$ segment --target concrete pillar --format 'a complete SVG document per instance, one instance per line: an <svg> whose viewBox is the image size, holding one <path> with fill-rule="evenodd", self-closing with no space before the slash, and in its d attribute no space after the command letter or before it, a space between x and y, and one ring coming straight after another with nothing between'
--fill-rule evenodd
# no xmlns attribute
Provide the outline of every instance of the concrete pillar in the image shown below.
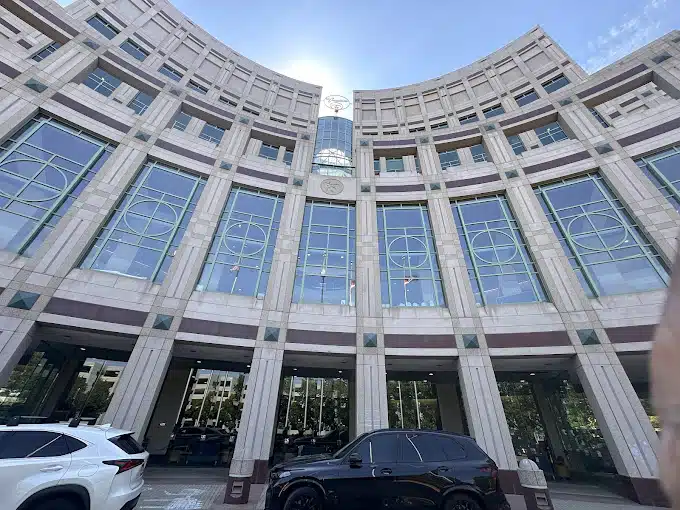
<svg viewBox="0 0 680 510"><path fill-rule="evenodd" d="M276 423L278 392L280 385L284 348L268 347L256 347L251 364L246 395L233 458L230 468L225 499L225 503L247 503L251 483L265 483L268 470L268 463L273 443L273 434Z"/></svg>
<svg viewBox="0 0 680 510"><path fill-rule="evenodd" d="M183 403L189 377L191 373L191 368L170 368L159 395L155 410L150 421L146 437L148 441L146 448L151 455L164 455L167 451L170 438L177 421Z"/></svg>
<svg viewBox="0 0 680 510"><path fill-rule="evenodd" d="M173 340L169 338L158 337L149 335L140 337L137 341L125 368L122 374L104 418L104 423L110 423L115 427L133 431L136 438L140 439L145 432L153 411L153 408L163 383L172 354Z"/></svg>
<svg viewBox="0 0 680 510"><path fill-rule="evenodd" d="M576 360L576 371L603 435L618 472L618 478L627 496L641 504L654 505L663 500L658 480L659 474L657 452L659 448L658 437L615 352L602 352L600 353L578 353Z"/></svg>
<svg viewBox="0 0 680 510"><path fill-rule="evenodd" d="M445 431L460 433L464 433L464 428L462 416L461 405L459 398L456 384L452 383L437 383L436 390L440 416L441 420L442 428Z"/></svg>
<svg viewBox="0 0 680 510"><path fill-rule="evenodd" d="M359 435L372 430L389 427L388 417L385 360L384 355L376 354L357 354L356 384L356 411L355 418L356 428L355 433Z"/></svg>

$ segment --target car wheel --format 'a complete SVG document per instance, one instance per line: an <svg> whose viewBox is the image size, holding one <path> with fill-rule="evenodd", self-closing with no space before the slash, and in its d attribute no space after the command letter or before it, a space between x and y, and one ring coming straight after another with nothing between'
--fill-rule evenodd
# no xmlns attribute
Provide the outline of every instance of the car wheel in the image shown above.
<svg viewBox="0 0 680 510"><path fill-rule="evenodd" d="M82 510L82 506L77 504L73 500L69 499L58 498L56 499L45 500L31 506L29 510Z"/></svg>
<svg viewBox="0 0 680 510"><path fill-rule="evenodd" d="M291 493L286 500L284 505L283 510L322 510L322 500L318 491L310 487L300 487Z"/></svg>
<svg viewBox="0 0 680 510"><path fill-rule="evenodd" d="M473 498L465 494L453 494L447 501L446 510L482 510L482 508L478 502Z"/></svg>

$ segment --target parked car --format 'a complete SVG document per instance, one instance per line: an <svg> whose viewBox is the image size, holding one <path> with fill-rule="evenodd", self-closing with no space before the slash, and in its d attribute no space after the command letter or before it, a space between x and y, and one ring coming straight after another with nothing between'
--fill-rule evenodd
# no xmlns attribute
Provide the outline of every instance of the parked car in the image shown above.
<svg viewBox="0 0 680 510"><path fill-rule="evenodd" d="M131 432L104 426L71 426L63 424L34 424L30 425L0 426L0 479L3 487L2 508L9 510L131 510L137 505L144 483L143 474L149 455L133 437Z"/></svg>
<svg viewBox="0 0 680 510"><path fill-rule="evenodd" d="M234 449L236 435L219 428L211 427L188 426L179 428L172 434L168 450L170 463L178 463L211 464L216 465L228 462L230 451Z"/></svg>
<svg viewBox="0 0 680 510"><path fill-rule="evenodd" d="M292 510L302 508L306 510L361 510L390 509L402 510L431 509L458 510L510 510L509 505L498 481L498 470L496 464L470 437L446 432L390 429L374 431L360 436L333 455L320 455L296 458L272 468L266 495L266 509L271 510Z"/></svg>

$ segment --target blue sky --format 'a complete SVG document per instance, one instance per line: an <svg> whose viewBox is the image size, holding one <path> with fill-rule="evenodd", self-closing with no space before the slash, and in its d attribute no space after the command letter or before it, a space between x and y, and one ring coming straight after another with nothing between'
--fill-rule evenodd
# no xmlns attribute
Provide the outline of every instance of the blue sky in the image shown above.
<svg viewBox="0 0 680 510"><path fill-rule="evenodd" d="M295 0L291 2L276 0L173 0L175 6L207 31L240 53L278 72L323 86L325 94L341 94L351 98L352 90L396 87L436 77L470 63L494 51L538 24L589 72L593 72L673 29L680 28L680 0L488 0L484 2L464 2L453 0L349 0L332 2L325 0ZM64 5L70 0L57 0Z"/></svg>

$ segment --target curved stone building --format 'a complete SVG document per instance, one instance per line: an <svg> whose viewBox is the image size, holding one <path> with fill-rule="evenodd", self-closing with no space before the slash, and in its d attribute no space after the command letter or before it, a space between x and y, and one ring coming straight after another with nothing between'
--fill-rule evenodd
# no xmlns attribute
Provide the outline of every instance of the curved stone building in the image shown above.
<svg viewBox="0 0 680 510"><path fill-rule="evenodd" d="M658 421L649 406L647 360L669 280L680 216L680 32L675 31L590 76L538 26L489 56L444 76L411 86L353 93L354 122L317 118L322 89L266 69L213 38L164 0L78 0L64 10L51 0L6 0L0 8L0 376L0 422L17 415L68 420L75 415L133 430L159 463L229 465L228 500L245 501L250 484L265 482L269 463L296 453L336 448L362 432L382 427L437 428L470 433L497 462L505 492L521 496L517 473L519 458L533 457L550 477L566 462L574 478L586 474L645 504L662 504L657 482ZM320 160L326 139L342 140L349 164ZM342 171L312 171L329 163Z"/></svg>

